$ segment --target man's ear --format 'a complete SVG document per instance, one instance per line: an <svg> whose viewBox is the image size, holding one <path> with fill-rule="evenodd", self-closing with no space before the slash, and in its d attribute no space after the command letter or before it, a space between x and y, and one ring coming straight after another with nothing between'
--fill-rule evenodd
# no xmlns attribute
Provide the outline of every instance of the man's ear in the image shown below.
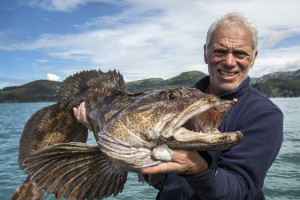
<svg viewBox="0 0 300 200"><path fill-rule="evenodd" d="M206 52L206 43L204 46L204 59L206 64L208 64L208 60Z"/></svg>
<svg viewBox="0 0 300 200"><path fill-rule="evenodd" d="M254 66L255 60L258 54L258 50L256 50L253 58L250 65L250 69Z"/></svg>

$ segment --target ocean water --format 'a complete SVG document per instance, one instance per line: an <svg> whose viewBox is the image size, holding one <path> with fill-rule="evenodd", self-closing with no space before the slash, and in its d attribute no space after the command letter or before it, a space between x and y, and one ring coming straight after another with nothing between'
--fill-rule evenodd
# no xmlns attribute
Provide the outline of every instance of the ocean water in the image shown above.
<svg viewBox="0 0 300 200"><path fill-rule="evenodd" d="M300 126L300 98L273 98L272 100L281 108L284 113L284 143L278 156L267 175L263 189L267 199L276 199L280 200L295 199L300 199ZM34 112L53 103L30 103L0 104L0 189L0 200L8 200L19 185L24 181L27 176L18 167L18 151L19 141L24 125ZM112 200L114 199L123 200L155 199L157 191L146 183L143 184L137 181L137 177L135 173L130 173L127 180L123 192L114 197L106 198ZM53 195L48 195L43 198L49 200L55 199ZM95 144L91 136L87 143Z"/></svg>

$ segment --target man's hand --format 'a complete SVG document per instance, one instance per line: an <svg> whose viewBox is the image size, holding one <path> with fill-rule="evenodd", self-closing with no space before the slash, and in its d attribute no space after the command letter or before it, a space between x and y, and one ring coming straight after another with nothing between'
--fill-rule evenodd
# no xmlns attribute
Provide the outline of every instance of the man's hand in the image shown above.
<svg viewBox="0 0 300 200"><path fill-rule="evenodd" d="M167 173L174 173L188 175L195 175L200 174L207 170L208 166L208 164L206 160L196 151L174 150L172 152L172 160L168 162L164 162L152 167L148 167L141 170L141 173L146 174ZM154 156L156 152L156 149L154 149L152 153Z"/></svg>
<svg viewBox="0 0 300 200"><path fill-rule="evenodd" d="M190 175L194 175L203 173L208 167L208 164L206 160L196 151L173 150L172 153L172 160L167 162L164 162L160 164L155 166L142 169L141 172L144 174L169 173L172 173L170 172L181 174ZM92 130L91 126L87 119L86 115L85 102L83 102L77 107L79 108L74 107L73 109L75 118L76 118L78 122L83 124L84 125L90 130ZM153 149L153 155L157 154L156 153L156 149Z"/></svg>
<svg viewBox="0 0 300 200"><path fill-rule="evenodd" d="M77 107L79 108L74 107L73 109L74 115L78 122L83 124L84 125L90 130L92 130L91 126L87 119L86 115L85 102L83 102Z"/></svg>

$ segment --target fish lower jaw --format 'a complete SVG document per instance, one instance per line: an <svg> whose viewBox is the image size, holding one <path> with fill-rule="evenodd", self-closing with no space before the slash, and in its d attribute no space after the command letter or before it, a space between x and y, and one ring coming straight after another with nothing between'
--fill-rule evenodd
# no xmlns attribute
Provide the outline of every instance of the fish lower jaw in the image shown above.
<svg viewBox="0 0 300 200"><path fill-rule="evenodd" d="M243 140L243 135L240 131L230 132L220 132L216 129L214 129L210 132L202 133L204 132L196 132L188 130L183 127L182 127L178 129L177 129L173 136L176 141L184 143L201 143L205 144L224 145L232 145L238 143Z"/></svg>

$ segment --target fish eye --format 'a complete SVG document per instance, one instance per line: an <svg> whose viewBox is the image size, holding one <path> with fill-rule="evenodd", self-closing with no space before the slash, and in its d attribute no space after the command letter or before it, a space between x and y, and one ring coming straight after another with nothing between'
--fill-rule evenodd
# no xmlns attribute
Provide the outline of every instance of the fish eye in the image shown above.
<svg viewBox="0 0 300 200"><path fill-rule="evenodd" d="M176 95L175 92L168 92L167 97L167 98L171 100L176 99Z"/></svg>

